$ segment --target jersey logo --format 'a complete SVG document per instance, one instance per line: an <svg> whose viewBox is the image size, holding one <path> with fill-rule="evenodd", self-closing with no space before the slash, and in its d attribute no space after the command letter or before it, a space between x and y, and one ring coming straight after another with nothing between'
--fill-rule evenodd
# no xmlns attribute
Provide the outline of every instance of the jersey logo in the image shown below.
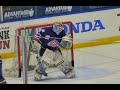
<svg viewBox="0 0 120 90"><path fill-rule="evenodd" d="M53 47L58 47L59 46L59 42L58 41L54 39L55 40L50 41L48 44L48 46Z"/></svg>
<svg viewBox="0 0 120 90"><path fill-rule="evenodd" d="M50 37L50 35L45 35L45 39L49 39Z"/></svg>
<svg viewBox="0 0 120 90"><path fill-rule="evenodd" d="M45 32L44 28L43 30L42 28L42 32Z"/></svg>

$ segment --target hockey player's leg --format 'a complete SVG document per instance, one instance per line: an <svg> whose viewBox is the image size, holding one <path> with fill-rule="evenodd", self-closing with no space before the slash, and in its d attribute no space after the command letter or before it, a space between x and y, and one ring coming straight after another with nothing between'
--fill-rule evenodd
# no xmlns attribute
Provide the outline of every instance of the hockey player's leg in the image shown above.
<svg viewBox="0 0 120 90"><path fill-rule="evenodd" d="M55 58L53 59L57 59L55 61L55 65L65 74L67 78L74 78L75 77L75 73L74 68L71 64L72 63L70 63L66 60L64 60L64 58L60 52L58 51L56 51L55 54Z"/></svg>
<svg viewBox="0 0 120 90"><path fill-rule="evenodd" d="M34 72L34 80L37 81L42 79L42 74L39 68L39 67L38 63L34 69L33 74Z"/></svg>
<svg viewBox="0 0 120 90"><path fill-rule="evenodd" d="M34 80L36 80L37 81L42 79L42 75L47 76L47 73L45 71L47 67L46 64L45 66L43 62L42 64L42 60L41 57L43 54L45 50L44 51L41 47L40 51L36 48L34 48L33 47L32 52L36 57L37 63L36 67L35 67L33 72L34 74ZM43 52L40 52L41 50ZM38 53L38 51L39 51L39 52Z"/></svg>
<svg viewBox="0 0 120 90"><path fill-rule="evenodd" d="M2 61L0 57L0 84L6 84L6 80L4 78L2 74Z"/></svg>
<svg viewBox="0 0 120 90"><path fill-rule="evenodd" d="M46 70L48 66L43 63L45 61L42 62L38 61L38 63L34 69L34 80L36 80L37 81L42 79L42 75L47 76L47 73L44 71Z"/></svg>
<svg viewBox="0 0 120 90"><path fill-rule="evenodd" d="M49 66L50 62L53 58L55 55L55 53L48 49L46 49L43 55L40 60L42 62L39 62L36 66L34 70L34 74L35 80L41 80L42 79L42 75L47 76L47 73L45 71Z"/></svg>

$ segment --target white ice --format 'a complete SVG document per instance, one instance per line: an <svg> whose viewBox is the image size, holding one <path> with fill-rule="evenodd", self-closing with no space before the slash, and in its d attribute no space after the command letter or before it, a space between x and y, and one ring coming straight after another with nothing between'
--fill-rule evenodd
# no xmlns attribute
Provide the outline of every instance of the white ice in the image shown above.
<svg viewBox="0 0 120 90"><path fill-rule="evenodd" d="M76 49L74 51L75 62L75 66L76 78L70 79L66 79L63 73L57 69L55 69L48 73L48 77L43 77L43 80L41 81L34 81L33 76L29 76L28 79L28 84L119 84L120 82L120 44L119 42L115 44L113 44L103 45L91 47ZM8 84L23 84L23 78L11 78L5 77L7 81Z"/></svg>

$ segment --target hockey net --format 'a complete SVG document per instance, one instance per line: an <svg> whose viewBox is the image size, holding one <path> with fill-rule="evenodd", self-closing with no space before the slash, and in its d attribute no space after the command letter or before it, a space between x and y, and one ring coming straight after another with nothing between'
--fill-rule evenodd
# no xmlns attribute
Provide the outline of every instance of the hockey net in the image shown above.
<svg viewBox="0 0 120 90"><path fill-rule="evenodd" d="M16 47L15 51L16 57L14 58L15 60L14 59L15 63L14 61L13 66L11 69L12 70L7 70L6 72L8 76L9 73L9 76L16 76L21 77L22 73L22 67L23 63L22 65L23 57L23 37L25 37L25 49L26 49L24 53L25 53L27 57L26 58L28 65L28 70L29 72L33 71L34 68L37 63L37 62L35 54L31 53L31 47L32 47L30 39L30 37L32 41L34 36L34 35L40 31L43 29L41 28L45 28L50 27L54 24L50 23L48 24L33 25L29 26L21 27L16 30L16 43L15 47L16 45L15 49ZM64 56L65 60L68 60L74 67L74 63L73 48L73 35L72 26L72 22L68 22L70 21L66 22L62 22L63 26L64 31L65 29L66 34L67 34L71 35L72 39L72 47L69 49L65 49L61 48L61 50ZM52 66L49 68L53 68L54 67L54 63L51 61L50 65Z"/></svg>

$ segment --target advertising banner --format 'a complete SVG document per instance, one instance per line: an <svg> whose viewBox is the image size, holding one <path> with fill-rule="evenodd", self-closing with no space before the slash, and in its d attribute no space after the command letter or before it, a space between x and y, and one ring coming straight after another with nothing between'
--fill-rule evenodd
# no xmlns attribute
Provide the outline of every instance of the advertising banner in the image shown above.
<svg viewBox="0 0 120 90"><path fill-rule="evenodd" d="M91 11L89 10L94 10L106 8L113 7L111 6L80 6L80 11L78 12L85 11L89 11L87 10Z"/></svg>
<svg viewBox="0 0 120 90"><path fill-rule="evenodd" d="M80 11L80 7L79 9L80 6L38 6L37 9L37 16L42 16L54 14L60 14L72 12L79 12Z"/></svg>
<svg viewBox="0 0 120 90"><path fill-rule="evenodd" d="M4 21L9 20L19 19L26 18L30 18L35 16L35 7L30 7L28 8L17 9L11 10L4 10L3 13L3 19Z"/></svg>

